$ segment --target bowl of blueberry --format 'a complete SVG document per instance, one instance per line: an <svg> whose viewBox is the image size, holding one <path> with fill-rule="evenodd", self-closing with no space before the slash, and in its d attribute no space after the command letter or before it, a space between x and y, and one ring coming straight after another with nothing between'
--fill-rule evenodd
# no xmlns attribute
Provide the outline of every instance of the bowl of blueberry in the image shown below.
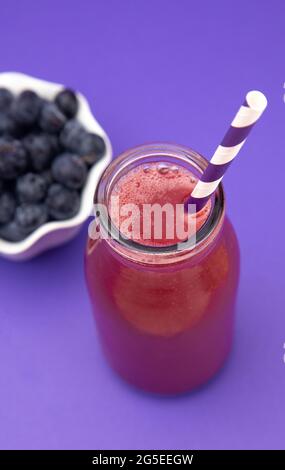
<svg viewBox="0 0 285 470"><path fill-rule="evenodd" d="M46 250L64 243L75 236L92 211L93 197L94 191L101 174L111 160L112 150L109 138L94 117L84 96L59 84L49 82L19 73L10 72L0 74L0 255L15 260L23 260L31 258Z"/></svg>

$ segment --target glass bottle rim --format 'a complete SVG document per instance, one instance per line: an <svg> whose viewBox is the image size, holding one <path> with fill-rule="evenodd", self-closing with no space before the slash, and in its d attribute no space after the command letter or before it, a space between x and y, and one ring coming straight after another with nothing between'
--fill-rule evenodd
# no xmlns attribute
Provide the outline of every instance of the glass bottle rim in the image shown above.
<svg viewBox="0 0 285 470"><path fill-rule="evenodd" d="M177 244L162 246L156 246L139 243L123 236L112 222L109 211L100 213L99 216L99 223L106 235L104 238L111 247L117 252L127 258L146 264L164 264L168 262L176 261L196 255L209 246L211 242L215 239L222 226L225 214L225 197L222 183L220 183L211 199L212 205L210 213L204 223L196 233L194 247L187 241L179 243L179 250ZM158 161L165 162L166 160L184 166L198 176L202 174L207 166L208 162L202 155L188 147L182 145L163 142L156 142L137 146L127 150L114 159L102 174L96 189L94 197L94 204L98 204L103 205L108 208L108 203L111 191L116 181L133 168L138 165L153 161Z"/></svg>

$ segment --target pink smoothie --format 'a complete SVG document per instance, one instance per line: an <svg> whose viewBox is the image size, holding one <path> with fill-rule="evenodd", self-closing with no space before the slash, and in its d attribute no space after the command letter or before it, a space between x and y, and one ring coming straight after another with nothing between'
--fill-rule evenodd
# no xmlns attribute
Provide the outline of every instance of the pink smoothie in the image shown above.
<svg viewBox="0 0 285 470"><path fill-rule="evenodd" d="M163 232L160 239L144 239L143 232L139 232L136 241L141 244L152 246L156 257L150 262L146 250L139 250L128 243L127 247L119 242L110 242L105 239L94 240L89 239L86 252L86 277L100 339L109 362L116 371L129 382L147 391L165 394L174 394L188 391L206 382L219 370L226 358L231 347L235 304L239 271L239 252L234 230L226 217L220 220L207 240L203 240L198 250L180 257L178 249L171 248L171 257L165 258L157 248L178 242L176 234L170 241ZM124 174L113 186L112 195L119 196L116 209L121 209L125 203L136 203L140 209L137 217L141 221L143 204L183 204L197 182L192 173L179 164L169 165L162 162L141 164ZM211 210L210 203L195 217L198 229L204 224ZM115 209L110 216L119 229L128 216L117 214ZM189 216L183 212L180 216L187 226ZM124 227L120 230L128 237L128 230ZM119 161L122 166L124 160ZM116 169L116 160L113 165Z"/></svg>
<svg viewBox="0 0 285 470"><path fill-rule="evenodd" d="M139 243L155 246L171 245L186 240L176 229L177 223L181 222L186 234L190 223L195 222L197 232L205 222L210 212L210 202L196 215L187 214L183 209L183 205L191 193L197 182L197 180L190 171L181 166L171 164L154 162L146 165L141 165L132 170L120 179L113 189L112 196L118 197L111 211L111 217L116 225L125 236L130 237L130 231L131 227L136 225L136 219L139 218L139 231L138 236L132 236L131 238ZM154 230L154 216L150 220L151 228L150 233L150 237L146 238L143 231L144 224L143 215L143 204L158 205L163 206L169 203L173 208L173 217L170 213L169 223L173 222L174 231L172 237L167 236L167 221L165 213L161 220L162 224L161 235L158 239ZM123 214L120 210L123 204L133 203L138 207L139 211L138 216L134 215L133 224L128 225L123 223L129 218L129 214ZM181 210L178 210L177 204L181 204Z"/></svg>

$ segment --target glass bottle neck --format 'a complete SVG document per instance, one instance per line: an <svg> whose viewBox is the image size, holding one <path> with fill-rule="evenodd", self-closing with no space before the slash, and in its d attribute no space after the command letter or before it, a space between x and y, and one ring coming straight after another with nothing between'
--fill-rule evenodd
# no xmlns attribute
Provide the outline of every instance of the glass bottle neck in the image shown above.
<svg viewBox="0 0 285 470"><path fill-rule="evenodd" d="M100 228L106 242L112 250L128 259L142 264L163 265L176 262L196 256L206 250L215 240L222 227L225 213L223 188L220 184L212 198L211 210L205 222L195 235L195 244L189 239L179 245L159 246L153 246L136 242L123 236L113 223L108 210L99 215ZM113 161L102 176L95 195L94 203L109 207L109 199L113 188L117 181L129 172L140 165L155 162L166 162L182 166L199 178L207 166L207 161L200 155L187 147L171 144L158 143L141 146L128 150Z"/></svg>

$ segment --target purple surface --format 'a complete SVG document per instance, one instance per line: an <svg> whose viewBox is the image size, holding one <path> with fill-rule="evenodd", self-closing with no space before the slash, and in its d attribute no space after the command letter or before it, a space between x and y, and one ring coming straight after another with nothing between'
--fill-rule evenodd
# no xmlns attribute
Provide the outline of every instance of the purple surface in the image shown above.
<svg viewBox="0 0 285 470"><path fill-rule="evenodd" d="M160 399L135 391L115 376L106 365L98 344L83 276L83 254L86 230L71 243L25 264L15 264L0 259L0 448L91 448L96 449L175 448L284 448L285 420L283 344L285 340L284 237L284 147L285 105L283 101L284 63L284 22L285 6L283 0L267 2L253 1L123 1L47 2L11 0L1 4L1 69L21 71L44 78L65 83L80 90L91 100L95 114L111 137L115 155L130 146L153 140L166 140L190 145L209 158L219 142L248 90L258 88L267 94L269 106L228 173L225 185L228 196L228 210L240 239L242 258L242 274L239 294L235 346L227 365L215 380L198 392L175 399Z"/></svg>

